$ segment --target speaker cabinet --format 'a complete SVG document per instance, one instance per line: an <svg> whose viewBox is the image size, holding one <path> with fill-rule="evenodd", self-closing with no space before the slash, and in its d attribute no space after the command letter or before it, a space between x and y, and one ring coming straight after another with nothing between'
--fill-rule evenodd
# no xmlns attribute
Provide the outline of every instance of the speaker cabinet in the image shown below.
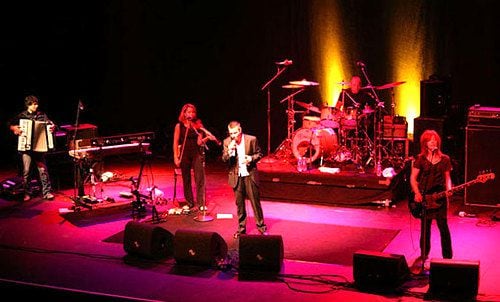
<svg viewBox="0 0 500 302"><path fill-rule="evenodd" d="M424 80L420 82L420 94L421 98L420 103L420 117L441 117L448 114L448 110L450 105L450 86L447 81L435 80Z"/></svg>
<svg viewBox="0 0 500 302"><path fill-rule="evenodd" d="M474 180L482 172L488 170L494 172L500 172L500 163L498 160L498 151L500 148L500 127L471 127L466 127L465 162L465 175L466 181ZM473 205L498 207L500 204L500 184L499 175L496 175L495 179L483 183L479 183L465 188L464 201L466 205Z"/></svg>
<svg viewBox="0 0 500 302"><path fill-rule="evenodd" d="M427 294L430 299L440 299L456 301L469 301L474 300L477 295L479 286L479 261L452 260L450 259L432 259L430 265L429 290Z"/></svg>
<svg viewBox="0 0 500 302"><path fill-rule="evenodd" d="M173 254L173 234L167 230L156 225L141 223L134 221L130 221L125 225L124 242L124 250L131 255L154 259L167 258Z"/></svg>
<svg viewBox="0 0 500 302"><path fill-rule="evenodd" d="M265 236L261 235L241 235L239 242L239 267L240 271L253 271L277 273L281 270L284 254L284 250L282 237L279 235L269 235Z"/></svg>
<svg viewBox="0 0 500 302"><path fill-rule="evenodd" d="M409 269L404 255L389 254L385 253L361 250L354 253L353 258L353 274L356 287L361 290L366 291L384 291L397 288L399 286L409 277Z"/></svg>
<svg viewBox="0 0 500 302"><path fill-rule="evenodd" d="M183 264L205 266L212 266L217 264L217 262L223 259L227 256L227 252L228 248L226 243L222 237L218 233L201 231L187 230L177 230L174 239L174 258L178 264Z"/></svg>

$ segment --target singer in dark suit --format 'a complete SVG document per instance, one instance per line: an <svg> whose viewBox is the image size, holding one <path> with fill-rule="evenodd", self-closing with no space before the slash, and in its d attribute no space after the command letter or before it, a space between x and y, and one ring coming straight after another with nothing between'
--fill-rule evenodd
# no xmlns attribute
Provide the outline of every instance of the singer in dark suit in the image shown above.
<svg viewBox="0 0 500 302"><path fill-rule="evenodd" d="M257 163L262 157L261 150L256 137L243 133L240 123L236 121L232 121L228 125L229 136L223 141L223 148L222 161L229 163L228 182L233 189L236 202L239 228L234 235L235 240L242 234L246 234L246 224L247 214L245 202L246 198L250 199L254 214L258 231L263 235L267 235L267 227L264 222L264 218L260 200L259 189L259 181L258 176Z"/></svg>

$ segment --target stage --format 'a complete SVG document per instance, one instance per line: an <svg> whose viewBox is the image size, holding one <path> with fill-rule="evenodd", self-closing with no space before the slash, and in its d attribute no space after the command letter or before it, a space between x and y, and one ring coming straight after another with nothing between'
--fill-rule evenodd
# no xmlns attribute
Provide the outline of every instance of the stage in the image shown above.
<svg viewBox="0 0 500 302"><path fill-rule="evenodd" d="M325 166L321 168L310 165L306 171L298 172L296 164L292 161L282 160L269 157L265 157L259 163L260 191L262 199L271 200L285 200L294 202L322 204L357 205L374 203L375 204L384 204L390 202L392 196L390 188L391 178L376 175L372 169L357 169L351 164L340 165L334 168Z"/></svg>

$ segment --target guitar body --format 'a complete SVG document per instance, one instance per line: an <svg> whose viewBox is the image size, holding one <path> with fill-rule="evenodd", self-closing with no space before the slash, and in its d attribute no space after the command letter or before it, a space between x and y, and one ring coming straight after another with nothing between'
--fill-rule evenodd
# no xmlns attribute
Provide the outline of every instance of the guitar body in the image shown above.
<svg viewBox="0 0 500 302"><path fill-rule="evenodd" d="M475 179L465 183L457 186L449 190L445 191L439 191L442 187L436 187L431 190L427 191L426 194L423 194L423 203L415 202L414 197L414 193L411 191L408 197L408 206L411 213L413 217L418 218L422 218L424 207L424 205L426 210L432 210L440 208L446 204L446 198L447 194L451 194L460 190L466 187L479 183L484 183L489 180L495 179L495 173L485 173L478 175Z"/></svg>
<svg viewBox="0 0 500 302"><path fill-rule="evenodd" d="M408 198L408 205L411 215L416 218L422 218L424 210L424 205L426 210L434 210L440 208L446 204L446 197L444 197L439 195L443 195L443 192L440 192L440 188L430 190L425 194L423 194L423 202L416 202L414 198L415 194L411 191Z"/></svg>

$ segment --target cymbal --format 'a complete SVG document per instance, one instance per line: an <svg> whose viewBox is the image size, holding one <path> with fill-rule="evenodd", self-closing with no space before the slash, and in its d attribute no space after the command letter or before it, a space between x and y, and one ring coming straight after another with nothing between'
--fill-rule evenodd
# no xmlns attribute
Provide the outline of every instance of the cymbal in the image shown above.
<svg viewBox="0 0 500 302"><path fill-rule="evenodd" d="M303 88L303 86L301 85L293 85L289 84L291 85L283 85L282 88L289 89L296 89Z"/></svg>
<svg viewBox="0 0 500 302"><path fill-rule="evenodd" d="M289 83L293 85L310 86L315 86L319 85L319 83L306 80L307 79L302 79L304 80L296 81L290 81Z"/></svg>
<svg viewBox="0 0 500 302"><path fill-rule="evenodd" d="M350 85L350 82L344 81L340 82L337 82L337 84L342 85Z"/></svg>
<svg viewBox="0 0 500 302"><path fill-rule="evenodd" d="M362 114L370 114L375 112L376 111L370 108L366 108L362 110Z"/></svg>
<svg viewBox="0 0 500 302"><path fill-rule="evenodd" d="M371 88L375 89L378 89L377 86L370 85L366 85L366 86L359 88L363 90L364 89L373 89Z"/></svg>
<svg viewBox="0 0 500 302"><path fill-rule="evenodd" d="M318 113L321 113L321 111L316 107L311 104L313 103L306 103L298 101L295 101L296 104L310 111Z"/></svg>
<svg viewBox="0 0 500 302"><path fill-rule="evenodd" d="M389 83L379 86L374 87L378 90L380 90L392 88L396 86L398 86L402 84L406 83L406 81L399 81L401 82L397 82Z"/></svg>

